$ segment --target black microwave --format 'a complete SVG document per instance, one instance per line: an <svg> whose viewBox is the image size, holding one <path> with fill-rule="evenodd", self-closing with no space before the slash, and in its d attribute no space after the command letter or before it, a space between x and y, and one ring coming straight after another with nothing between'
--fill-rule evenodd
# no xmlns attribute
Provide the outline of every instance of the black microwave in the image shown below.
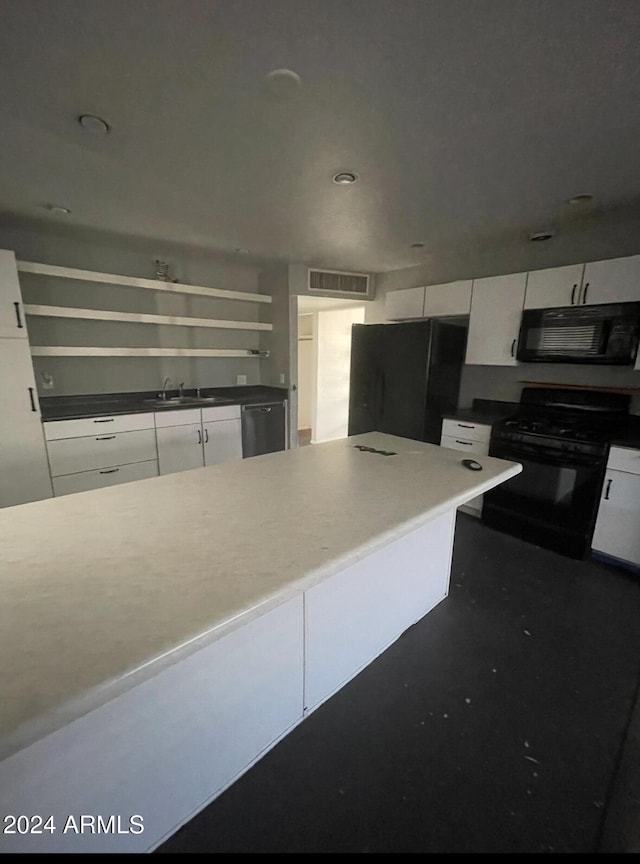
<svg viewBox="0 0 640 864"><path fill-rule="evenodd" d="M636 360L640 330L640 303L629 303L525 310L522 315L516 358L523 362L571 363L613 365L632 365Z"/></svg>

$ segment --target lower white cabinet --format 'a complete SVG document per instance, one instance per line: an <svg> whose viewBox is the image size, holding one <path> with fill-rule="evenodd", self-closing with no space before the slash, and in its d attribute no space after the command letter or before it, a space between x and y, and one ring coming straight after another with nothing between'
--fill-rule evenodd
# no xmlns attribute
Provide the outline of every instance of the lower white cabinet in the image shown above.
<svg viewBox="0 0 640 864"><path fill-rule="evenodd" d="M20 338L0 338L0 376L2 399L0 410L0 508L52 497L52 491L40 413L28 340Z"/></svg>
<svg viewBox="0 0 640 864"><path fill-rule="evenodd" d="M491 431L491 425L475 423L469 424L453 419L444 419L443 424L440 446L465 452L472 458L479 456L487 456L489 452L489 442ZM480 495L458 508L474 516L480 517L482 512L483 496Z"/></svg>
<svg viewBox="0 0 640 864"><path fill-rule="evenodd" d="M640 450L629 448L611 447L592 543L592 549L619 560L640 567Z"/></svg>
<svg viewBox="0 0 640 864"><path fill-rule="evenodd" d="M51 421L44 424L44 428L54 495L59 496L147 478L158 475L157 453L153 414L136 414L87 418L65 421Z"/></svg>
<svg viewBox="0 0 640 864"><path fill-rule="evenodd" d="M156 414L156 432L158 452L159 470L161 475L207 466L242 458L242 446L240 406L231 406L209 407L202 409L164 411Z"/></svg>

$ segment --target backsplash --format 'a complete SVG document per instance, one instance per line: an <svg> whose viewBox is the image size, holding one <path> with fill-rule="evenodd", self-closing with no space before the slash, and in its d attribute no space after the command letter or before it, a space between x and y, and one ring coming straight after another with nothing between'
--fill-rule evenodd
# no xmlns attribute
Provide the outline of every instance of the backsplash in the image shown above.
<svg viewBox="0 0 640 864"><path fill-rule="evenodd" d="M471 407L474 398L518 402L525 382L533 382L600 387L636 388L640 391L640 372L635 371L630 367L613 367L572 364L543 364L520 364L516 367L465 365L463 370L459 398L459 408ZM632 394L631 413L640 414L640 392Z"/></svg>

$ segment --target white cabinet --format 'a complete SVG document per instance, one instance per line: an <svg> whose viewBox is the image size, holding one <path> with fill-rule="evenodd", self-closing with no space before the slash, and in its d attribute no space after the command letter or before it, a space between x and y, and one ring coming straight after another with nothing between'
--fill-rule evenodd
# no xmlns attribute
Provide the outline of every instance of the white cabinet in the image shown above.
<svg viewBox="0 0 640 864"><path fill-rule="evenodd" d="M472 458L487 456L489 452L489 444L491 433L491 425L475 423L446 418L443 422L440 446L465 452ZM480 495L458 508L474 516L480 517L482 512L483 496Z"/></svg>
<svg viewBox="0 0 640 864"><path fill-rule="evenodd" d="M469 315L471 304L472 280L464 280L436 285L429 285L424 288L425 293L424 300L424 310L423 317L427 318L436 317L456 316Z"/></svg>
<svg viewBox="0 0 640 864"><path fill-rule="evenodd" d="M185 410L173 410L156 414L156 430L160 475L211 465L242 458L241 415L240 406L232 405Z"/></svg>
<svg viewBox="0 0 640 864"><path fill-rule="evenodd" d="M524 309L561 307L580 304L582 299L582 288L584 264L580 264L528 272Z"/></svg>
<svg viewBox="0 0 640 864"><path fill-rule="evenodd" d="M473 285L466 355L466 364L513 366L517 364L515 355L524 300L527 273L519 273L474 280Z"/></svg>
<svg viewBox="0 0 640 864"><path fill-rule="evenodd" d="M153 413L134 414L81 418L73 420L45 422L44 427L54 494L58 496L146 478L158 475L157 453Z"/></svg>
<svg viewBox="0 0 640 864"><path fill-rule="evenodd" d="M241 419L230 419L207 422L203 424L204 452L204 462L206 466L242 458Z"/></svg>
<svg viewBox="0 0 640 864"><path fill-rule="evenodd" d="M640 568L640 450L628 448L611 447L592 543L593 550Z"/></svg>
<svg viewBox="0 0 640 864"><path fill-rule="evenodd" d="M15 256L12 251L0 250L0 338L18 338L27 339L27 334Z"/></svg>
<svg viewBox="0 0 640 864"><path fill-rule="evenodd" d="M385 316L387 320L403 320L424 317L424 309L425 287L410 288L387 292L385 296Z"/></svg>
<svg viewBox="0 0 640 864"><path fill-rule="evenodd" d="M640 255L588 263L585 266L584 276L583 301L589 304L599 304L640 301Z"/></svg>
<svg viewBox="0 0 640 864"><path fill-rule="evenodd" d="M163 475L203 467L203 439L201 422L171 426L164 426L156 429L159 466L159 473Z"/></svg>
<svg viewBox="0 0 640 864"><path fill-rule="evenodd" d="M28 341L14 338L0 338L0 374L2 401L0 412L0 508L51 497L52 489L49 473L41 419Z"/></svg>

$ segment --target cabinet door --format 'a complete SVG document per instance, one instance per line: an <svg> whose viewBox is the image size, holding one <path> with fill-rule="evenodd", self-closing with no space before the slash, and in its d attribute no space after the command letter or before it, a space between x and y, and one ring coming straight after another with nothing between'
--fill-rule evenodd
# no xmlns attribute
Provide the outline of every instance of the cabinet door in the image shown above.
<svg viewBox="0 0 640 864"><path fill-rule="evenodd" d="M508 275L478 279L473 282L471 309L467 341L466 364L510 366L518 365L515 356L525 293L526 273Z"/></svg>
<svg viewBox="0 0 640 864"><path fill-rule="evenodd" d="M158 453L159 471L161 475L203 467L203 439L201 423L166 427L156 429Z"/></svg>
<svg viewBox="0 0 640 864"><path fill-rule="evenodd" d="M607 470L592 543L593 549L640 566L640 475L614 470Z"/></svg>
<svg viewBox="0 0 640 864"><path fill-rule="evenodd" d="M567 266L528 272L524 309L535 308L549 308L576 305L581 301L584 264Z"/></svg>
<svg viewBox="0 0 640 864"><path fill-rule="evenodd" d="M589 263L585 264L584 281L584 288L582 294L582 303L597 304L640 301L640 255L628 257Z"/></svg>
<svg viewBox="0 0 640 864"><path fill-rule="evenodd" d="M425 293L424 304L424 318L468 315L470 311L472 284L471 279L437 285L431 285L424 288Z"/></svg>
<svg viewBox="0 0 640 864"><path fill-rule="evenodd" d="M425 287L416 287L414 288L404 289L388 292L385 296L385 315L388 320L399 320L417 318L422 318L424 313L424 307Z"/></svg>
<svg viewBox="0 0 640 864"><path fill-rule="evenodd" d="M2 400L0 415L0 507L23 503L51 497L52 491L42 426L28 342L21 339L0 339L0 373Z"/></svg>
<svg viewBox="0 0 640 864"><path fill-rule="evenodd" d="M16 264L15 256L12 251L0 250L0 338L27 338L27 333Z"/></svg>
<svg viewBox="0 0 640 864"><path fill-rule="evenodd" d="M204 423L204 461L207 466L242 458L242 446L241 419L231 419Z"/></svg>

